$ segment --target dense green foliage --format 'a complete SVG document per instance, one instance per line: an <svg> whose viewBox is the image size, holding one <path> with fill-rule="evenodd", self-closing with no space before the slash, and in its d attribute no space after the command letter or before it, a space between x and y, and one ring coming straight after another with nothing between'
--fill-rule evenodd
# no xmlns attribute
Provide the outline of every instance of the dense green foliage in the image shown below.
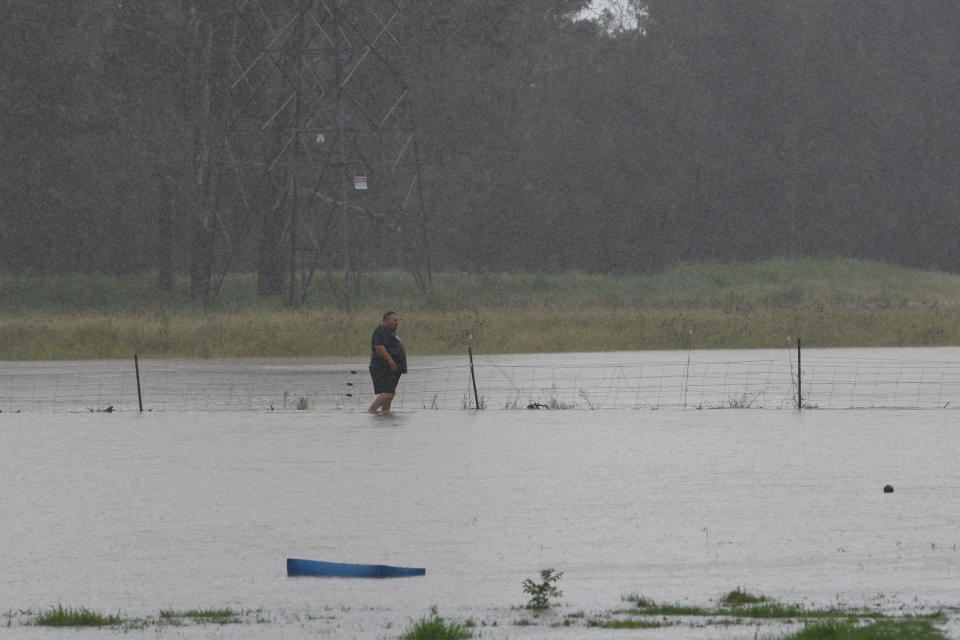
<svg viewBox="0 0 960 640"><path fill-rule="evenodd" d="M375 46L399 45L384 66L401 69L404 108L416 127L426 218L415 249L384 231L382 211L372 204L355 222L354 270L398 268L410 253L429 251L434 269L466 272L539 271L654 273L687 262L746 260L783 256L846 256L955 272L960 134L956 61L960 14L941 0L853 2L715 2L700 0L629 0L635 19L595 22L576 20L586 0L419 0L399 3L404 15ZM224 132L247 116L257 99L237 92L268 37L316 8L309 0L263 4L263 20L237 33L237 13L258 4L218 0L94 0L66 5L52 0L10 0L0 27L5 108L0 111L0 268L12 271L154 273L168 284L173 275L188 275L219 295L212 262L233 272L257 272L260 292L280 292L289 269L290 223L306 213L271 210L287 184L230 180L227 159L242 148ZM323 217L314 232L324 248L310 267L331 274L331 286L345 286L337 220ZM395 104L388 82L366 64L357 66L351 104ZM264 127L290 96L279 83L256 114ZM254 217L236 219L225 235L216 226L243 204ZM287 44L270 55L281 61L297 42L292 26ZM264 159L283 138L264 140ZM249 85L280 81L247 75ZM334 119L318 109L315 121ZM330 56L310 42L307 50ZM350 3L362 8L383 0Z"/></svg>

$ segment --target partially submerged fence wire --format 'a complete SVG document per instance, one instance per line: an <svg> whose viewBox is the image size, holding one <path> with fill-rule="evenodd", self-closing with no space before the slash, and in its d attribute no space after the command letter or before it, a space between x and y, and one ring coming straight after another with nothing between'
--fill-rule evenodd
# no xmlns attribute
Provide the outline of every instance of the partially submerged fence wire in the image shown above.
<svg viewBox="0 0 960 640"><path fill-rule="evenodd" d="M731 408L795 409L798 402L798 372L803 384L803 408L836 409L863 408L948 409L960 406L960 361L947 360L888 358L873 356L883 350L808 350L803 352L802 371L796 371L797 357L790 351L757 351L627 352L608 354L568 354L496 356L474 356L474 372L478 393L474 395L468 357L411 358L411 371L403 377L393 407L400 410L474 409L478 401L484 409L637 409L689 410ZM365 410L374 396L364 360L250 360L210 361L169 360L140 360L138 364L144 411L218 411ZM138 411L139 400L134 360L83 362L0 362L0 408L1 412Z"/></svg>

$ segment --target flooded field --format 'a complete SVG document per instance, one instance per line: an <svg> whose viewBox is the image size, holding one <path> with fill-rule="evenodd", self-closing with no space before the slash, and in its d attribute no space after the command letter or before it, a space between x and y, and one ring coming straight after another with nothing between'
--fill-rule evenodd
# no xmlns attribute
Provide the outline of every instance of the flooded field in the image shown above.
<svg viewBox="0 0 960 640"><path fill-rule="evenodd" d="M624 632L586 627L585 619L626 606L625 597L707 606L737 587L785 602L811 607L866 606L897 613L947 608L949 637L960 638L955 608L960 605L960 471L960 431L953 411L693 409L640 410L440 410L405 408L386 418L355 410L32 412L0 414L0 484L3 488L0 560L0 636L57 638L64 632L24 626L36 612L60 604L134 618L157 618L161 612L227 608L244 613L241 624L145 625L144 629L82 630L75 637L170 637L395 638L434 608L447 620L471 623L482 638L608 638ZM287 557L424 567L426 576L391 580L287 578ZM557 604L539 618L527 609L522 583L548 567L563 572ZM759 627L747 624L667 627L632 632L650 638L753 638ZM773 637L789 629L767 624L758 630Z"/></svg>

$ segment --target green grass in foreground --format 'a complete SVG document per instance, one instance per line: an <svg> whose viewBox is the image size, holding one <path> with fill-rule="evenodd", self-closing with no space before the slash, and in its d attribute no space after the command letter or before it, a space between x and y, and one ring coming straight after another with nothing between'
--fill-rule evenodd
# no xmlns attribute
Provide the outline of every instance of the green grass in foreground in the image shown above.
<svg viewBox="0 0 960 640"><path fill-rule="evenodd" d="M861 625L848 621L824 621L809 625L794 634L783 636L783 640L947 640L945 636L928 621L922 620L902 619L898 620L882 620L865 625Z"/></svg>
<svg viewBox="0 0 960 640"><path fill-rule="evenodd" d="M392 272L367 273L350 314L343 310L342 292L325 280L317 280L305 303L292 309L282 297L262 298L255 295L255 275L229 275L213 309L202 312L186 295L188 281L180 280L174 292L159 291L154 274L115 276L0 276L0 360L128 358L134 353L146 358L189 358L365 356L370 332L386 309L397 309L401 316L400 332L412 355L461 354L471 345L478 354L712 348L787 348L798 334L809 347L960 345L960 275L914 270L881 263L841 259L803 259L734 264L694 264L677 266L661 273L622 275L515 273L492 274L436 273L429 291L422 295L408 274Z"/></svg>
<svg viewBox="0 0 960 640"><path fill-rule="evenodd" d="M431 616L422 618L413 624L399 639L404 640L465 640L474 637L474 633L458 623L446 622L438 615L434 609Z"/></svg>
<svg viewBox="0 0 960 640"><path fill-rule="evenodd" d="M116 626L124 623L123 619L118 616L104 615L85 608L75 608L59 605L41 613L36 617L34 624L41 626L66 627L93 627Z"/></svg>

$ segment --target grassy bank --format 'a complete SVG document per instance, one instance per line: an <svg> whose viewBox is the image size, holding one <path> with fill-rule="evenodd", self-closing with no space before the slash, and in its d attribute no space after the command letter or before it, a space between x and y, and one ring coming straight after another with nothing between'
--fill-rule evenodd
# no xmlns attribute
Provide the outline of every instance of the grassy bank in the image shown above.
<svg viewBox="0 0 960 640"><path fill-rule="evenodd" d="M402 315L400 332L410 351L419 354L462 354L470 344L481 353L507 353L708 348L781 348L799 334L810 347L960 345L960 276L857 260L768 260L756 263L683 265L652 275L520 274L435 274L430 291L421 295L410 276L399 272L371 273L355 296L353 313L344 312L342 294L336 282L317 281L304 304L292 309L280 298L257 298L252 274L228 277L213 309L204 313L187 297L187 281L178 282L175 292L160 292L154 275L22 277L0 276L0 360L71 359L146 357L269 357L364 356L367 352L369 335L384 309L395 309Z"/></svg>

